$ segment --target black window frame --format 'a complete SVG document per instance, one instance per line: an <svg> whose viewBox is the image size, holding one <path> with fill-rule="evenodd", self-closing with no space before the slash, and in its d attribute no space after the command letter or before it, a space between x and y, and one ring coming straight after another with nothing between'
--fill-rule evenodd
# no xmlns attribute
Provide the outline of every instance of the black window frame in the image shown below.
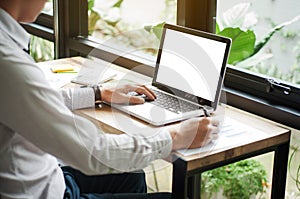
<svg viewBox="0 0 300 199"><path fill-rule="evenodd" d="M49 41L53 42L55 41L54 28L54 18L53 16L46 13L42 12L37 18L35 22L27 24L22 24L22 25L26 30L28 32L33 35L40 37Z"/></svg>
<svg viewBox="0 0 300 199"><path fill-rule="evenodd" d="M300 91L298 86L287 83L284 83L273 78L236 68L232 66L228 66L224 81L224 87L223 92L226 96L226 103L230 105L291 127L296 129L300 129L300 122L297 121L300 115L300 107L297 107L297 102L300 102ZM55 20L56 55L58 58L75 56L79 55L83 56L88 55L91 50L97 51L98 57L107 60L114 60L115 63L129 69L137 68L135 66L139 65L140 73L150 76L153 76L153 67L143 64L139 61L126 58L112 52L108 48L102 47L96 42L88 36L88 30L87 1L81 0L66 0L64 1L54 0ZM177 0L177 24L193 28L210 32L215 32L215 27L217 0Z"/></svg>

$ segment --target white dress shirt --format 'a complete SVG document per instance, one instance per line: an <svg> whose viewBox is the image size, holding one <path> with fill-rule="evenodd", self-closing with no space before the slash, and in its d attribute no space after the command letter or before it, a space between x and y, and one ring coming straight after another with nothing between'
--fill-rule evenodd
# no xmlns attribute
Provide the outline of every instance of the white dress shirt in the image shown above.
<svg viewBox="0 0 300 199"><path fill-rule="evenodd" d="M29 37L25 30L8 14L4 10L0 9L0 101L0 199L17 198L33 198L54 199L63 198L65 188L64 179L56 158L60 159L65 163L88 174L103 174L137 170L145 167L153 160L167 157L171 151L172 140L168 132L164 130L148 139L126 135L103 134L93 123L84 118L74 115L70 109L83 108L76 105L84 103L84 107L94 106L94 96L93 89L88 88L84 89L64 90L59 92L50 87L43 74L29 55L22 50L28 47ZM80 98L80 103L75 102Z"/></svg>

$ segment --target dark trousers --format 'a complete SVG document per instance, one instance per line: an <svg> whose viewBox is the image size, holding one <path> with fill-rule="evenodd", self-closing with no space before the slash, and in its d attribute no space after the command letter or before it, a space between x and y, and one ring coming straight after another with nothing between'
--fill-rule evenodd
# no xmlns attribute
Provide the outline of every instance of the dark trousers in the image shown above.
<svg viewBox="0 0 300 199"><path fill-rule="evenodd" d="M66 185L66 189L64 199L171 199L171 193L156 193L146 194L147 190L145 178L145 173L141 171L140 172L132 173L115 174L92 176L88 176L70 167L62 167Z"/></svg>

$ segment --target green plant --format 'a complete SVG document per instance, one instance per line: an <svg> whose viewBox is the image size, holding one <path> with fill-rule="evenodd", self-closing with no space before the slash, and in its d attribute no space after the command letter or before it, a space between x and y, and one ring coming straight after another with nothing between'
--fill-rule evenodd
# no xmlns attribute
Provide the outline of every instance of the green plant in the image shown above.
<svg viewBox="0 0 300 199"><path fill-rule="evenodd" d="M266 46L266 45L274 35L276 33L281 31L285 27L299 20L300 19L300 15L296 16L291 20L283 23L279 25L275 26L273 22L271 21L274 27L259 41L256 40L256 35L252 28L257 21L255 13L249 14L248 10L250 6L250 3L242 3L235 6L224 14L225 19L217 24L216 33L223 36L228 37L232 39L232 45L228 63L246 69L263 74L269 75L276 78L298 84L300 83L300 69L298 57L296 57L296 64L290 68L287 72L282 72L276 65L272 64L267 65L263 62L273 56L271 53L260 53L261 49ZM284 33L282 31L281 34L286 38L294 38L296 34L288 31ZM248 21L252 22L249 24L244 24ZM295 51L297 51L297 47L296 45ZM253 19L249 19L250 16Z"/></svg>
<svg viewBox="0 0 300 199"><path fill-rule="evenodd" d="M156 36L160 33L157 34L156 30L159 32L159 30L157 29L153 30L148 22L144 25L144 29L141 29L141 21L137 20L137 24L135 24L129 20L124 20L122 14L127 5L124 5L124 0L105 1L105 6L101 5L94 5L94 0L89 0L89 34L101 40L106 42L106 44L113 46L118 46L119 50L130 51L138 49L138 51L143 51L150 58L157 53L159 42ZM167 19L171 21L175 21L176 0L164 0L164 9L158 17L163 19ZM158 24L162 24L159 21Z"/></svg>
<svg viewBox="0 0 300 199"><path fill-rule="evenodd" d="M240 161L226 166L221 167L202 173L202 177L201 188L202 193L208 193L211 199L214 193L218 193L222 190L225 197L229 199L248 199L252 196L261 193L261 194L265 192L267 187L267 175L264 167L257 161L252 159Z"/></svg>
<svg viewBox="0 0 300 199"><path fill-rule="evenodd" d="M295 17L291 20L278 25L273 28L266 34L262 40L256 42L256 36L253 30L249 27L238 27L242 24L235 21L241 21L246 20L247 10L249 6L249 3L242 3L226 12L235 13L241 13L237 18L231 19L225 19L231 22L225 27L221 30L219 24L216 29L216 34L231 38L232 40L232 45L228 63L235 65L246 59L247 59L255 55L269 42L273 35L288 25L292 24L300 19L300 15ZM240 10L244 10L246 12L241 12ZM229 15L224 15L227 16ZM245 29L247 30L242 30Z"/></svg>
<svg viewBox="0 0 300 199"><path fill-rule="evenodd" d="M31 36L30 49L30 54L36 62L46 61L53 60L54 58L54 43L36 36Z"/></svg>
<svg viewBox="0 0 300 199"><path fill-rule="evenodd" d="M89 17L88 21L89 35L92 35L95 30L99 31L103 33L103 35L115 36L116 35L120 33L120 31L118 27L118 24L120 20L119 16L116 17L114 14L110 14L120 8L123 2L123 0L119 0L112 5L107 12L108 13L104 13L101 11L95 10L94 7L94 0L88 0L88 13ZM96 23L101 23L100 27L96 25L98 24Z"/></svg>

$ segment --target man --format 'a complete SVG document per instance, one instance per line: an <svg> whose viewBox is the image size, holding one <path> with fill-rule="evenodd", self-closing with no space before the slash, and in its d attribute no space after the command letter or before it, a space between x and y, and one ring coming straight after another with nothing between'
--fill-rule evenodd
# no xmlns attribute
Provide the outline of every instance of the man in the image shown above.
<svg viewBox="0 0 300 199"><path fill-rule="evenodd" d="M151 91L142 86L130 85L115 89L84 88L63 90L58 92L50 87L42 72L27 53L29 36L19 23L33 22L45 4L46 0L0 0L0 90L1 94L0 103L0 198L53 198L57 199L64 198L148 198L152 196L141 194L146 191L144 173L122 173L140 170L156 159L165 158L174 150L182 148L191 148L200 147L210 142L212 133L218 132L218 128L213 123L210 118L195 118L184 122L176 128L162 130L150 138L134 137L127 135L115 135L103 134L89 121L72 113L72 109L94 106L95 100L99 99L113 103L144 103L144 99L137 97L130 97L125 94L132 90L145 95L151 99L156 99ZM72 167L59 167L56 157ZM98 174L112 174L100 176ZM138 193L133 195L128 193Z"/></svg>

